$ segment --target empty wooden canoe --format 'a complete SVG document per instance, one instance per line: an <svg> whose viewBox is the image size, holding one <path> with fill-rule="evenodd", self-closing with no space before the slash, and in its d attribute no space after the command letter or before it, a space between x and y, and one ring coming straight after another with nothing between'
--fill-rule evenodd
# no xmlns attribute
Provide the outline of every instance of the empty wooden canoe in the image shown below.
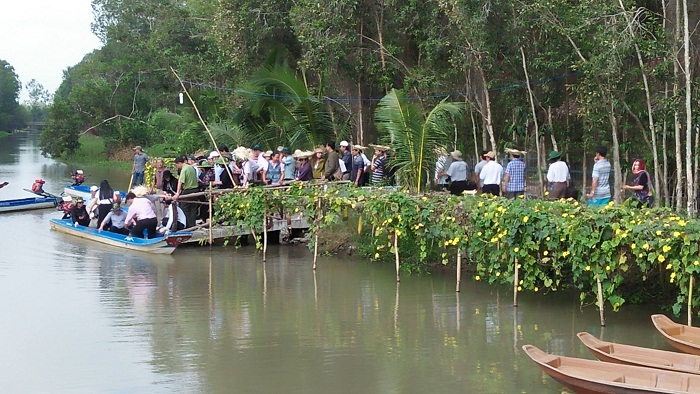
<svg viewBox="0 0 700 394"><path fill-rule="evenodd" d="M700 355L700 328L685 325L674 322L666 316L661 314L656 314L651 316L653 323L659 332L663 335L670 345L683 352L691 354Z"/></svg>
<svg viewBox="0 0 700 394"><path fill-rule="evenodd" d="M593 354L597 358L602 361L611 362L621 364L633 365L656 368L687 373L700 374L700 356L635 346L608 342L600 340L586 332L576 334L582 342Z"/></svg>
<svg viewBox="0 0 700 394"><path fill-rule="evenodd" d="M621 394L636 393L700 393L700 376L692 374L635 366L609 363L595 360L591 360L548 354L531 345L524 345L523 349L533 361L535 361L542 370L555 380L578 393L616 393Z"/></svg>

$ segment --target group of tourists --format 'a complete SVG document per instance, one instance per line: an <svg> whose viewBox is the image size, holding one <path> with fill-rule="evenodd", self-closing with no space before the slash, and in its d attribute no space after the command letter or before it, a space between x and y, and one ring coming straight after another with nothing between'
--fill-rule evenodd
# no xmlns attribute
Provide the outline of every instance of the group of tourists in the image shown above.
<svg viewBox="0 0 700 394"><path fill-rule="evenodd" d="M510 158L505 168L496 161L496 154L492 151L482 151L479 162L474 166L473 173L468 163L462 159L462 153L456 149L448 155L446 149L440 148L435 151L438 155L434 179L437 190L448 190L454 195L483 193L499 196L503 193L509 198L516 198L525 194L526 186L526 166L522 158L526 152L515 149L505 149ZM578 200L578 193L572 184L568 166L559 151L551 151L548 157L549 166L547 172L548 198L554 200L572 197ZM595 162L592 173L592 182L590 191L586 196L589 206L600 206L608 204L612 198L609 181L611 166L607 158L607 147L600 146L595 149ZM636 159L631 167L634 178L632 185L624 185L621 191L633 191L640 207L645 205L649 206L654 202L650 187L650 177L646 170L644 160Z"/></svg>
<svg viewBox="0 0 700 394"><path fill-rule="evenodd" d="M210 187L224 189L262 185L272 186L288 184L292 182L321 181L345 181L356 186L381 186L393 183L392 175L388 165L390 146L369 144L373 149L373 155L370 160L364 153L368 148L357 144L353 145L343 140L338 145L338 150L334 141L330 141L312 151L292 150L288 147L280 146L274 151L263 151L260 145L254 145L250 148L239 147L230 152L226 145L222 145L205 155L183 155L175 159L176 174L166 168L162 159L155 159L155 174L152 182L146 183L169 201L176 201L184 214L186 227L190 228L200 223L206 223L209 217L208 205L201 204L202 196L184 197L191 194L202 192ZM139 145L135 147L132 182L143 182L143 173L148 158Z"/></svg>

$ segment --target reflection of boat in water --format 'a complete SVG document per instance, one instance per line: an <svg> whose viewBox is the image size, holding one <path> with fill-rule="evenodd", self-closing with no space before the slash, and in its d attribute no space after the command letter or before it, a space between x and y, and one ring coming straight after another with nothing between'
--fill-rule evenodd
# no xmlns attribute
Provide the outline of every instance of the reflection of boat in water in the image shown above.
<svg viewBox="0 0 700 394"><path fill-rule="evenodd" d="M600 361L560 356L546 353L532 345L524 345L523 349L531 359L537 363L541 370L560 383L578 393L692 393L700 392L700 376L692 374L635 366L609 363Z"/></svg>
<svg viewBox="0 0 700 394"><path fill-rule="evenodd" d="M577 334L582 343L590 350L595 357L602 361L622 364L633 365L656 368L687 373L700 374L700 356L648 348L634 346L603 341L586 332L582 332Z"/></svg>
<svg viewBox="0 0 700 394"><path fill-rule="evenodd" d="M58 203L56 198L52 197L31 197L27 198L4 200L0 200L0 212L6 212L30 210L56 207Z"/></svg>
<svg viewBox="0 0 700 394"><path fill-rule="evenodd" d="M133 250L149 253L162 254L170 254L174 252L175 248L193 236L191 232L175 232L165 236L152 239L138 238L133 238L125 235L103 231L96 230L98 229L81 226L74 227L70 219L50 219L51 229L71 235L124 249Z"/></svg>
<svg viewBox="0 0 700 394"><path fill-rule="evenodd" d="M651 316L652 322L657 329L665 338L670 345L683 352L691 354L700 355L700 328L680 324L674 322L666 316L661 314L656 314Z"/></svg>

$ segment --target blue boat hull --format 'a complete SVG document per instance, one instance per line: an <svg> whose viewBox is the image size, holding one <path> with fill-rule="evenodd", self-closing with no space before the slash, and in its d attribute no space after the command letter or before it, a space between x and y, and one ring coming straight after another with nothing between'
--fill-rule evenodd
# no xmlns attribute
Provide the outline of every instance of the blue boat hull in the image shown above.
<svg viewBox="0 0 700 394"><path fill-rule="evenodd" d="M0 203L0 212L6 212L38 209L49 208L57 207L57 201L55 198L39 197L32 197L23 199L1 200Z"/></svg>
<svg viewBox="0 0 700 394"><path fill-rule="evenodd" d="M95 228L80 226L74 227L70 219L50 219L51 229L64 233L81 238L125 249L157 254L169 254L173 253L177 246L191 238L192 232L175 232L163 237L158 237L153 239L137 238L132 238L121 234L113 233L105 230L99 231Z"/></svg>

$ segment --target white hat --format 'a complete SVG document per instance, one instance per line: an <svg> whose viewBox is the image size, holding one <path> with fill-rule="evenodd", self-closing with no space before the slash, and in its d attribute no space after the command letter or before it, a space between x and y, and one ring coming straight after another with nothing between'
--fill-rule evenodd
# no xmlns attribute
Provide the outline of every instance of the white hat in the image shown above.
<svg viewBox="0 0 700 394"><path fill-rule="evenodd" d="M348 141L344 140L340 142L339 146L346 147L350 146L349 145Z"/></svg>
<svg viewBox="0 0 700 394"><path fill-rule="evenodd" d="M269 151L264 152L263 157L271 157L273 152L268 150Z"/></svg>
<svg viewBox="0 0 700 394"><path fill-rule="evenodd" d="M79 174L83 174L83 170L79 170L81 169L75 171L77 172L75 173Z"/></svg>
<svg viewBox="0 0 700 394"><path fill-rule="evenodd" d="M93 191L97 191L99 189L98 186L94 185L93 184L90 188L91 193Z"/></svg>
<svg viewBox="0 0 700 394"><path fill-rule="evenodd" d="M218 151L212 151L209 155L208 157L209 159L213 158L220 157L220 153L219 155Z"/></svg>
<svg viewBox="0 0 700 394"><path fill-rule="evenodd" d="M70 196L63 196L62 199L63 202L72 202L72 197Z"/></svg>
<svg viewBox="0 0 700 394"><path fill-rule="evenodd" d="M133 188L132 191L136 197L143 197L148 194L149 190L148 187L141 185L140 185Z"/></svg>

